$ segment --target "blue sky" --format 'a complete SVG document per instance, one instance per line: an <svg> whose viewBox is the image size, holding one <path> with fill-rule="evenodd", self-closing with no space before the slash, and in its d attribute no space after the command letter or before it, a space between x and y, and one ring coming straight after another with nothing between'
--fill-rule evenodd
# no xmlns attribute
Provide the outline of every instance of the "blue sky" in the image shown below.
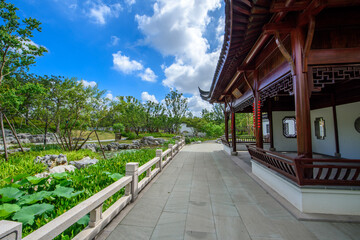
<svg viewBox="0 0 360 240"><path fill-rule="evenodd" d="M42 75L59 75L67 77L76 77L84 80L84 84L97 84L100 89L109 91L105 94L110 97L131 95L144 101L149 100L162 101L171 88L179 90L189 99L189 109L198 116L202 108L212 107L207 103L201 100L197 91L198 86L208 90L210 86L219 55L223 37L224 17L224 4L222 0L102 0L11 0L19 9L19 16L36 18L42 22L42 33L36 33L32 40L37 44L45 46L50 51L38 59L36 65L31 68L31 72Z"/></svg>

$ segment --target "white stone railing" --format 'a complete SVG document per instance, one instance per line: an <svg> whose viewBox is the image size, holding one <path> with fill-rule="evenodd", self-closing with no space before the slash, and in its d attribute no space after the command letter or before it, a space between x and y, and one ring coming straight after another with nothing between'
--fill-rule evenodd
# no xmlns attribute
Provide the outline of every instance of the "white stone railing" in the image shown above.
<svg viewBox="0 0 360 240"><path fill-rule="evenodd" d="M156 176L183 147L185 144L185 140L180 141L176 141L175 145L169 144L169 148L165 151L159 150L156 151L156 157L140 167L137 162L126 163L126 176L117 181L74 207L45 225L30 234L24 238L21 237L22 230L22 223L9 221L0 221L0 240L44 240L53 239L90 212L90 221L88 226L73 239L93 239L113 218L131 202L135 201L139 192ZM119 191L125 187L125 194L104 212L102 211L103 203L109 198ZM146 172L146 176L138 183L139 176Z"/></svg>

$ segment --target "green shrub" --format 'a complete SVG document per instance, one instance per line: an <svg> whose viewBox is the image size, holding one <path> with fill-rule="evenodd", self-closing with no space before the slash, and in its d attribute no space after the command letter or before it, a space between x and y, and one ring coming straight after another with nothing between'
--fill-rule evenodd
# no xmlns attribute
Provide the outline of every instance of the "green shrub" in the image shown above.
<svg viewBox="0 0 360 240"><path fill-rule="evenodd" d="M126 132L122 135L125 137L127 137L127 140L133 140L137 138L137 135L133 132Z"/></svg>

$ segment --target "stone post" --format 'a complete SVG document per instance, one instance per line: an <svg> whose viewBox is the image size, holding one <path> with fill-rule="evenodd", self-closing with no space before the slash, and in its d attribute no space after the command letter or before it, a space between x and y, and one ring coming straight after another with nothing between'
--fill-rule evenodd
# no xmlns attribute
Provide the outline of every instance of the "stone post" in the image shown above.
<svg viewBox="0 0 360 240"><path fill-rule="evenodd" d="M156 166L157 167L160 169L160 173L161 172L163 167L162 158L162 149L157 149L156 152L156 157L160 157L158 158L160 159Z"/></svg>
<svg viewBox="0 0 360 240"><path fill-rule="evenodd" d="M136 200L138 193L138 163L136 162L131 162L126 164L126 176L132 176L131 192L132 198L131 202L133 202Z"/></svg>
<svg viewBox="0 0 360 240"><path fill-rule="evenodd" d="M178 140L175 141L176 149L175 148L176 154L179 150L180 145Z"/></svg>
<svg viewBox="0 0 360 240"><path fill-rule="evenodd" d="M0 223L0 239L3 240L21 240L22 238L22 223L18 222L3 220L1 220Z"/></svg>
<svg viewBox="0 0 360 240"><path fill-rule="evenodd" d="M95 227L102 218L102 212L103 204L102 204L90 212L90 216L89 227L91 228Z"/></svg>
<svg viewBox="0 0 360 240"><path fill-rule="evenodd" d="M171 149L171 160L173 157L173 153L174 155L173 148L173 144L169 144L168 147L169 148Z"/></svg>

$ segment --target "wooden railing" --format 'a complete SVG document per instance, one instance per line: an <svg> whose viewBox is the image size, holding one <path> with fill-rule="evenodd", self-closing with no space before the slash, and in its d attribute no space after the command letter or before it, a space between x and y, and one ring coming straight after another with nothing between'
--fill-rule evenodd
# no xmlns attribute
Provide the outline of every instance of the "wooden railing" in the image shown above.
<svg viewBox="0 0 360 240"><path fill-rule="evenodd" d="M169 144L167 151L156 150L156 157L140 167L137 162L126 163L126 176L122 178L71 209L22 239L27 240L44 240L53 239L90 212L90 225L73 238L76 239L93 239L115 216L131 202L135 201L139 192L162 170L169 161L173 159L174 155L178 153L185 144L185 140L176 141L175 145ZM0 221L0 230L5 229L4 234L0 231L0 239L6 238L12 231L17 240L21 240L21 223L5 221ZM103 203L109 198L124 188L125 186L125 194L104 212L102 210ZM139 176L146 171L146 176L138 183Z"/></svg>
<svg viewBox="0 0 360 240"><path fill-rule="evenodd" d="M360 186L360 160L338 159L317 159L299 158L294 159L296 168L298 169L298 174L299 182L303 185L347 185Z"/></svg>
<svg viewBox="0 0 360 240"><path fill-rule="evenodd" d="M298 182L297 174L296 173L295 164L292 158L282 155L269 151L262 149L252 145L246 145L251 156L251 158L257 161L279 173L296 182Z"/></svg>
<svg viewBox="0 0 360 240"><path fill-rule="evenodd" d="M251 156L251 158L288 178L301 186L306 185L343 185L360 186L360 160L338 159L293 158L259 148L252 145L246 145Z"/></svg>
<svg viewBox="0 0 360 240"><path fill-rule="evenodd" d="M254 136L238 136L236 139L236 143L238 144L245 143L256 143L256 137ZM223 136L221 139L223 144L224 144L230 147L232 146L232 140L230 136L229 141L227 141ZM263 139L263 143L270 143L270 141L268 137L264 137Z"/></svg>

